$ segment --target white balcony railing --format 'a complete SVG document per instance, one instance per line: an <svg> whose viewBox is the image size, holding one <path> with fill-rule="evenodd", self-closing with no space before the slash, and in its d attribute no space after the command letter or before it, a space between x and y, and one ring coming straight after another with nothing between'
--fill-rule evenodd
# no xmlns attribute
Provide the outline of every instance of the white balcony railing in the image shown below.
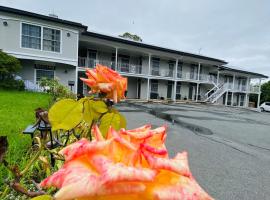
<svg viewBox="0 0 270 200"><path fill-rule="evenodd" d="M121 62L117 64L117 71L121 73L136 74L142 74L142 66L133 64L121 63Z"/></svg>
<svg viewBox="0 0 270 200"><path fill-rule="evenodd" d="M122 73L137 74L142 74L142 66L133 64L123 63L119 62L117 65L117 68L115 68L115 62L113 61L103 60L93 59L89 59L85 57L79 57L78 64L79 67L86 68L93 68L98 64L104 65L112 69Z"/></svg>
<svg viewBox="0 0 270 200"><path fill-rule="evenodd" d="M155 70L157 69L152 69L151 71L151 75L155 76L168 77L172 77L170 78L174 77L174 72L173 70L163 69Z"/></svg>
<svg viewBox="0 0 270 200"><path fill-rule="evenodd" d="M217 84L217 78L213 75L204 74L200 74L200 81L211 83Z"/></svg>
<svg viewBox="0 0 270 200"><path fill-rule="evenodd" d="M111 68L114 68L114 62L106 60L88 59L90 58L83 57L79 57L78 60L78 66L84 68L94 68L97 64L101 64Z"/></svg>
<svg viewBox="0 0 270 200"><path fill-rule="evenodd" d="M259 93L260 91L260 90L259 86L250 86L249 91L250 92L255 93Z"/></svg>

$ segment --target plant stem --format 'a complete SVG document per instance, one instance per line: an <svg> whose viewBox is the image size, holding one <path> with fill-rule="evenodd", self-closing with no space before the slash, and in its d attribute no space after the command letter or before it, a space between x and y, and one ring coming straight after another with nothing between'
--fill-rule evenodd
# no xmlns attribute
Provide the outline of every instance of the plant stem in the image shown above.
<svg viewBox="0 0 270 200"><path fill-rule="evenodd" d="M41 153L41 152L43 148L41 143L40 138L36 137L35 139L38 141L39 149L37 153L35 155L26 166L24 169L24 170L21 171L19 175L22 176L28 171L31 166L38 158Z"/></svg>

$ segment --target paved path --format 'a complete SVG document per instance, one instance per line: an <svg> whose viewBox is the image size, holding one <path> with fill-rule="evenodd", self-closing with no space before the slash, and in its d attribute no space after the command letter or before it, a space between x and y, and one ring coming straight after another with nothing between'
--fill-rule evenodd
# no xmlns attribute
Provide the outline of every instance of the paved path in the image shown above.
<svg viewBox="0 0 270 200"><path fill-rule="evenodd" d="M122 103L118 107L126 117L128 121L128 128L135 128L150 122L155 127L165 124L168 125L167 147L171 156L175 156L176 152L186 150L189 152L189 160L191 169L195 177L202 187L216 199L229 200L241 199L248 200L252 200L256 199L263 200L270 200L270 113L259 113L242 109L224 107L201 105L179 105L173 104L169 105L155 104L128 104Z"/></svg>

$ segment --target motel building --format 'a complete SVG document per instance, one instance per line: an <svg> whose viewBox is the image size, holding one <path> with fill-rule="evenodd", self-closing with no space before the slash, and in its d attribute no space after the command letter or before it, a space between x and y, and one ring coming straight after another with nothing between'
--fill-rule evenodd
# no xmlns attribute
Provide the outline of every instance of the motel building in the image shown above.
<svg viewBox="0 0 270 200"><path fill-rule="evenodd" d="M86 68L92 68L99 64L105 65L119 72L123 76L128 78L127 99L133 99L151 100L158 99L177 101L184 100L214 103L224 105L245 107L249 107L249 96L256 93L259 103L260 97L261 80L269 77L255 72L250 72L229 67L227 62L223 60L206 56L195 54L134 41L118 37L88 31L88 27L79 23L60 19L54 15L42 15L12 8L0 6L0 49L5 52L16 57L21 61L22 67L19 76L25 81L26 89L33 90L39 90L38 84L42 77L53 78L58 78L62 84L68 87L75 93L87 95L89 90L79 77L85 77L85 72Z"/></svg>

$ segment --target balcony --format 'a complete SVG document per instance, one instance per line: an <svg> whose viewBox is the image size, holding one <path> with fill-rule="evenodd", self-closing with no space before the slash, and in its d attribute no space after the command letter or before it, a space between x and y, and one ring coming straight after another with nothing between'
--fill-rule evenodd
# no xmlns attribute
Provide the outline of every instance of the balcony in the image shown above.
<svg viewBox="0 0 270 200"><path fill-rule="evenodd" d="M78 60L78 67L87 68L93 68L98 64L104 65L110 68L114 68L114 62L105 60L89 59L85 57L79 57Z"/></svg>
<svg viewBox="0 0 270 200"><path fill-rule="evenodd" d="M118 62L117 67L115 70L115 63L114 61L102 60L93 59L89 59L85 57L79 57L78 62L78 67L85 68L93 68L98 64L104 65L108 67L121 73L134 74L143 74L142 71L142 66L133 64L123 63L119 63Z"/></svg>
<svg viewBox="0 0 270 200"><path fill-rule="evenodd" d="M189 80L197 80L197 74L193 73L184 73L179 72L178 71L177 76L178 79Z"/></svg>
<svg viewBox="0 0 270 200"><path fill-rule="evenodd" d="M217 78L213 75L204 74L200 74L200 79L199 77L200 81L214 84L217 84Z"/></svg>
<svg viewBox="0 0 270 200"><path fill-rule="evenodd" d="M259 93L260 91L260 89L258 85L254 85L256 86L250 86L249 91L249 92L254 93Z"/></svg>
<svg viewBox="0 0 270 200"><path fill-rule="evenodd" d="M174 76L174 72L173 70L161 69L160 70L152 69L151 71L151 75L156 76L166 77L170 77L173 78Z"/></svg>
<svg viewBox="0 0 270 200"><path fill-rule="evenodd" d="M136 74L143 74L142 71L142 66L133 64L122 63L118 63L117 66L117 71L121 73Z"/></svg>

